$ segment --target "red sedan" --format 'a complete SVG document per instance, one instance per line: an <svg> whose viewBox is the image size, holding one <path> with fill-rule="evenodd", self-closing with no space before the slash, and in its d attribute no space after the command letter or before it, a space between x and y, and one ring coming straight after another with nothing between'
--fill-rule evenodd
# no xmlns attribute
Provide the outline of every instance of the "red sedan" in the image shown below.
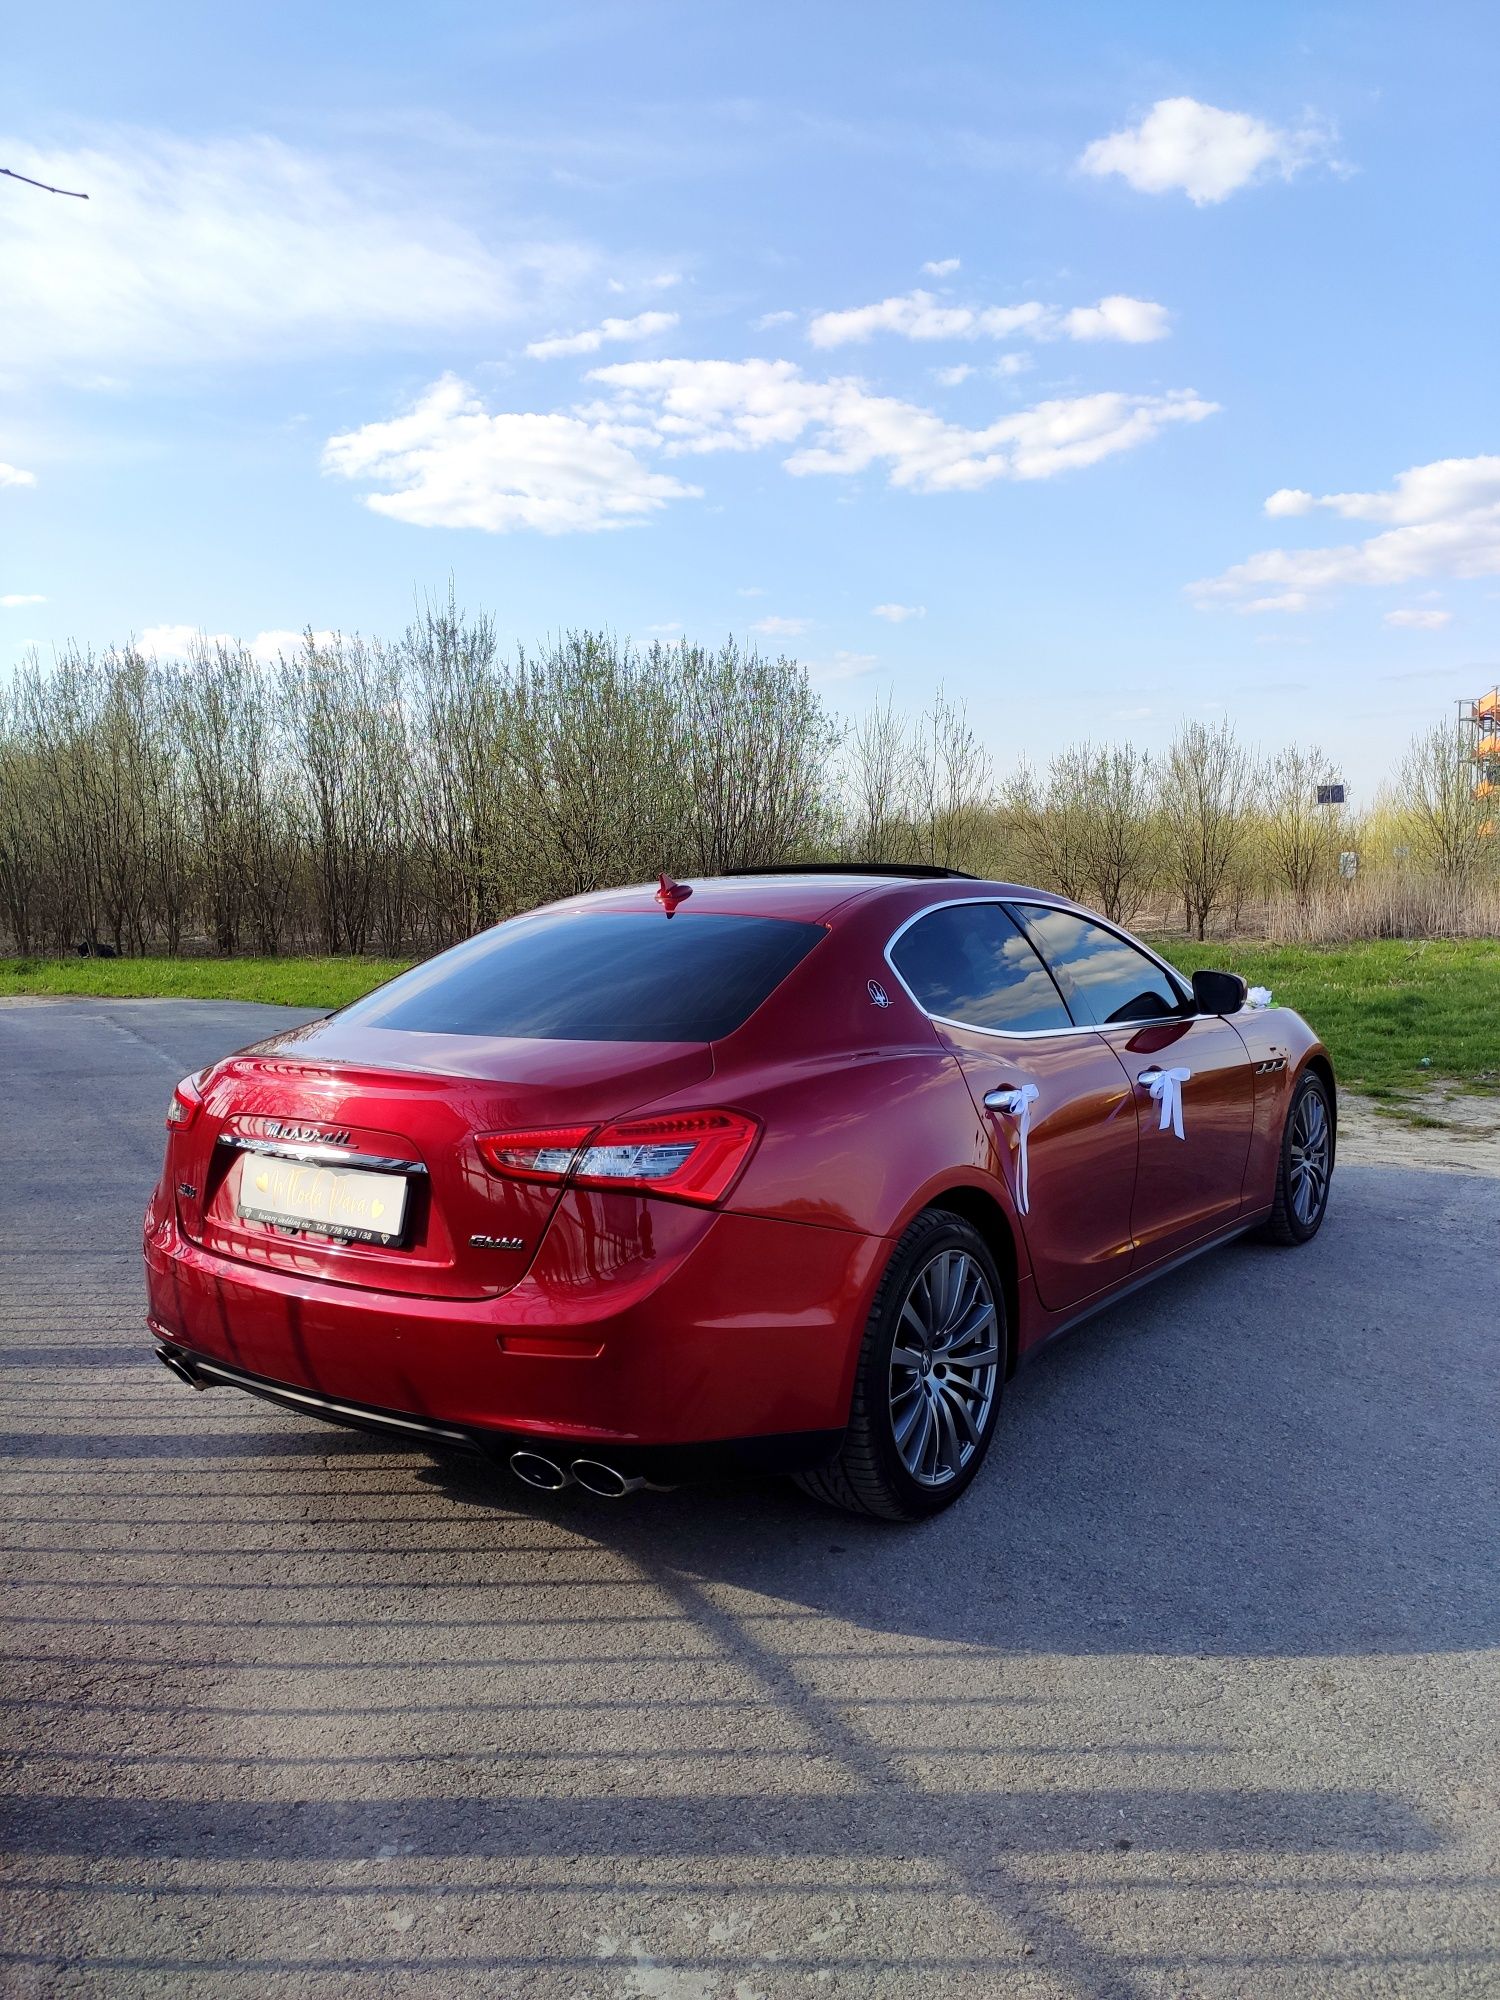
<svg viewBox="0 0 1500 2000"><path fill-rule="evenodd" d="M1248 1002L1232 974L1181 975L1121 929L1055 895L932 869L816 866L587 895L502 923L323 1020L280 1034L179 1084L168 1114L167 1160L144 1223L151 1328L164 1363L197 1389L227 1383L333 1421L501 1454L530 1485L619 1494L726 1460L794 1473L825 1501L907 1521L952 1503L977 1473L994 1435L1004 1380L1048 1339L1141 1283L1246 1230L1305 1244L1322 1224L1334 1158L1335 1091L1327 1052L1296 1013Z"/></svg>

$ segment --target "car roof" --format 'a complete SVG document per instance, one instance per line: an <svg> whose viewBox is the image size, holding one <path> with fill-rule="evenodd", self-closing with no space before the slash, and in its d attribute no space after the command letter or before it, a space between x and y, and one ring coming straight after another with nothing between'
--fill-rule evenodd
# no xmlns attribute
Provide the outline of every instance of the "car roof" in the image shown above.
<svg viewBox="0 0 1500 2000"><path fill-rule="evenodd" d="M692 889L692 898L678 905L680 912L753 915L825 923L850 910L883 899L905 915L942 902L1017 898L1068 906L1065 897L1028 886L956 875L911 876L842 871L824 874L799 872L680 877L681 884ZM654 882L580 895L551 907L659 911L658 885Z"/></svg>

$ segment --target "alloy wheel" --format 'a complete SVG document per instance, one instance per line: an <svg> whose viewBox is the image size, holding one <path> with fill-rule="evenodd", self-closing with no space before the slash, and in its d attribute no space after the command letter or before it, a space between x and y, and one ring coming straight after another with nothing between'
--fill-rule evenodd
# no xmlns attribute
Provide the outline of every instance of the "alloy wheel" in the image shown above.
<svg viewBox="0 0 1500 2000"><path fill-rule="evenodd" d="M1315 1088L1307 1088L1301 1095L1293 1117L1289 1163L1289 1193L1294 1215L1304 1228L1311 1227L1318 1219L1327 1196L1330 1174L1331 1136L1327 1107L1321 1092Z"/></svg>
<svg viewBox="0 0 1500 2000"><path fill-rule="evenodd" d="M890 1414L896 1447L909 1474L923 1486L937 1489L956 1479L981 1445L996 1396L1001 1358L996 1304L987 1277L975 1259L960 1249L938 1253L915 1275L902 1306L890 1364Z"/></svg>

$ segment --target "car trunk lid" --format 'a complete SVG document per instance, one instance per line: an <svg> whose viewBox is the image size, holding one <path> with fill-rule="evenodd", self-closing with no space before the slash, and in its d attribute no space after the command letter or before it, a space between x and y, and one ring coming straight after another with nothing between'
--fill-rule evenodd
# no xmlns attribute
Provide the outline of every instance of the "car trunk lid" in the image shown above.
<svg viewBox="0 0 1500 2000"><path fill-rule="evenodd" d="M189 1237L220 1256L294 1274L412 1296L496 1297L518 1282L531 1262L559 1198L556 1185L502 1178L484 1166L474 1134L604 1122L710 1077L714 1066L708 1044L586 1042L443 1035L351 1026L336 1019L289 1032L216 1066L204 1083L202 1109L190 1125L172 1134L172 1171L180 1223ZM360 1186L384 1208L383 1228L404 1199L401 1234L394 1240L348 1240L333 1230L263 1220L264 1204L275 1202L278 1170L289 1164L386 1177Z"/></svg>

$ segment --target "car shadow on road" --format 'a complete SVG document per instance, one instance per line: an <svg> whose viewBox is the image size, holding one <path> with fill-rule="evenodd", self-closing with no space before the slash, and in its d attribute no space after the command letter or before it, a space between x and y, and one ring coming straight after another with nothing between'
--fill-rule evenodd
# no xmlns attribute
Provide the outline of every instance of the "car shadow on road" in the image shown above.
<svg viewBox="0 0 1500 2000"><path fill-rule="evenodd" d="M1500 1644L1493 1560L1500 1538L1495 1344L1483 1321L1484 1253L1464 1232L1464 1210L1448 1218L1463 1241L1445 1241L1442 1189L1434 1184L1428 1214L1395 1216L1368 1169L1360 1204L1336 1207L1318 1243L1296 1254L1247 1240L1175 1273L1054 1343L1009 1383L990 1460L959 1506L921 1526L893 1526L823 1509L786 1482L746 1479L609 1503L573 1492L541 1500L486 1466L452 1457L419 1475L470 1504L565 1516L572 1527L655 1572L667 1569L801 1604L876 1630L1034 1652L1289 1655L1466 1650Z"/></svg>

